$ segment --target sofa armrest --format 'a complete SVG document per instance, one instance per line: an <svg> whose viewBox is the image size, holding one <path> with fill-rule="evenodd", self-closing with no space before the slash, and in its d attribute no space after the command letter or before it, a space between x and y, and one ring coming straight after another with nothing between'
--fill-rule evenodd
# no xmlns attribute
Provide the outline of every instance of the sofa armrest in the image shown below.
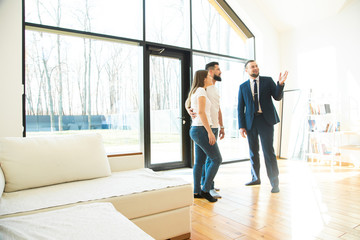
<svg viewBox="0 0 360 240"><path fill-rule="evenodd" d="M133 170L141 168L144 168L144 158L143 154L138 154L134 155L114 156L108 156L111 172L117 172L122 171Z"/></svg>
<svg viewBox="0 0 360 240"><path fill-rule="evenodd" d="M1 197L5 187L5 179L1 166L0 167L0 197Z"/></svg>

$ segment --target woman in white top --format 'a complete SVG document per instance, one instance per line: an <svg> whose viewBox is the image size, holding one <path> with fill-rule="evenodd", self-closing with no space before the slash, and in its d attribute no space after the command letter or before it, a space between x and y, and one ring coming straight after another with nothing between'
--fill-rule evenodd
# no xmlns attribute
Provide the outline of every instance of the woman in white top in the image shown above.
<svg viewBox="0 0 360 240"><path fill-rule="evenodd" d="M187 104L192 107L193 111L198 114L196 116L192 121L192 125L190 131L190 136L195 143L195 164L193 169L194 183L194 198L205 198L211 202L215 202L218 200L210 195L209 191L211 190L213 180L222 161L222 159L216 140L215 136L211 128L212 122L210 116L210 111L211 103L206 94L206 88L212 85L212 77L209 75L207 70L200 70L196 72L189 94ZM203 165L205 164L206 158L211 162L206 170L205 180L201 190L201 178Z"/></svg>

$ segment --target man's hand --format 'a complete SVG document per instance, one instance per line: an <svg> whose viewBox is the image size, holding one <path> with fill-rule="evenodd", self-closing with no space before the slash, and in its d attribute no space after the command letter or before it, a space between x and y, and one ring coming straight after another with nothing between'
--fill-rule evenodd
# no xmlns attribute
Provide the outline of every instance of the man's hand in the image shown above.
<svg viewBox="0 0 360 240"><path fill-rule="evenodd" d="M225 135L225 133L224 128L221 128L219 132L219 137L221 141L224 137Z"/></svg>
<svg viewBox="0 0 360 240"><path fill-rule="evenodd" d="M192 108L188 108L186 109L188 113L192 119L196 118L197 114L195 112L194 113Z"/></svg>
<svg viewBox="0 0 360 240"><path fill-rule="evenodd" d="M284 71L286 72L282 75L280 71L279 80L279 85L283 86L286 80L288 75L288 71Z"/></svg>
<svg viewBox="0 0 360 240"><path fill-rule="evenodd" d="M244 128L240 128L240 133L243 138L246 138L247 134L246 129Z"/></svg>

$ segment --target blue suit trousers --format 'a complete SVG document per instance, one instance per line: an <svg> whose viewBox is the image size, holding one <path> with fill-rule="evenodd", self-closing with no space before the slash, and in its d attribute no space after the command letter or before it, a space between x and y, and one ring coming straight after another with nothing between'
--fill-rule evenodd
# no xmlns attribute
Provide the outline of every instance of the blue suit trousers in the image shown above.
<svg viewBox="0 0 360 240"><path fill-rule="evenodd" d="M249 130L247 130L247 137L249 145L251 167L252 181L260 180L260 167L259 144L259 136L264 156L265 163L268 177L273 188L279 186L279 181L278 177L279 173L277 161L275 152L273 147L274 127L273 125L269 125L262 114L254 117L252 128Z"/></svg>

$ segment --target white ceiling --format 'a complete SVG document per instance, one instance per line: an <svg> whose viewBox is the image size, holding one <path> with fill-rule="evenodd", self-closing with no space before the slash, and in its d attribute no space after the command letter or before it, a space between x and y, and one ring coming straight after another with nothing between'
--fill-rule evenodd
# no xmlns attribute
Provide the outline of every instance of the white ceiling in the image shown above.
<svg viewBox="0 0 360 240"><path fill-rule="evenodd" d="M306 24L313 22L320 21L328 17L333 16L340 12L343 7L347 4L355 0L252 0L257 4L259 8L279 32L285 31Z"/></svg>

